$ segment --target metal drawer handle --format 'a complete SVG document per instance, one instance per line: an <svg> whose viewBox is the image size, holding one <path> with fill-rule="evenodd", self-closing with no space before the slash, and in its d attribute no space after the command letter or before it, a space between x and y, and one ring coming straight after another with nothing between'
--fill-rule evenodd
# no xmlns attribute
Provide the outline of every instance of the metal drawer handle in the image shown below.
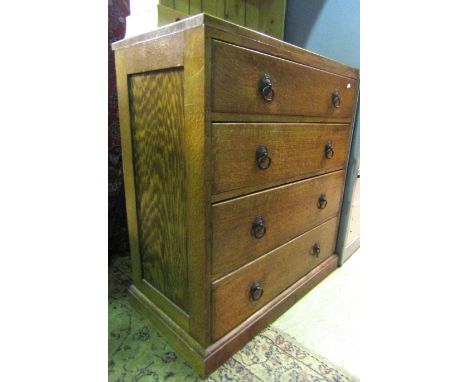
<svg viewBox="0 0 468 382"><path fill-rule="evenodd" d="M255 281L252 285L250 289L250 298L255 301L259 300L262 297L263 293L263 289L261 285L260 281Z"/></svg>
<svg viewBox="0 0 468 382"><path fill-rule="evenodd" d="M327 205L327 201L326 196L325 194L321 194L318 200L317 207L320 209L324 209Z"/></svg>
<svg viewBox="0 0 468 382"><path fill-rule="evenodd" d="M341 104L341 97L339 91L335 89L332 94L332 102L335 108L340 108Z"/></svg>
<svg viewBox="0 0 468 382"><path fill-rule="evenodd" d="M272 161L270 157L269 158L268 147L265 145L260 145L256 150L255 156L257 165L260 169L265 170L269 168L271 164Z"/></svg>
<svg viewBox="0 0 468 382"><path fill-rule="evenodd" d="M260 80L260 85L259 89L265 101L269 102L273 101L275 95L275 91L274 91L271 79L271 77L268 73L264 73L266 74L263 74Z"/></svg>
<svg viewBox="0 0 468 382"><path fill-rule="evenodd" d="M327 159L329 159L333 158L334 154L334 152L333 145L331 141L328 141L325 146L325 155Z"/></svg>
<svg viewBox="0 0 468 382"><path fill-rule="evenodd" d="M252 224L251 232L254 237L258 239L262 238L265 235L266 231L265 221L263 217L261 216L256 216Z"/></svg>
<svg viewBox="0 0 468 382"><path fill-rule="evenodd" d="M315 243L312 248L312 254L316 257L318 258L320 254L320 245L319 243Z"/></svg>

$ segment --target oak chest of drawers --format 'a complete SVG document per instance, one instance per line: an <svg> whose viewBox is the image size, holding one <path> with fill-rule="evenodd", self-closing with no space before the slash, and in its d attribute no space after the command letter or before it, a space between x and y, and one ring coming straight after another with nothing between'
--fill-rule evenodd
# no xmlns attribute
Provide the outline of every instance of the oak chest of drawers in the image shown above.
<svg viewBox="0 0 468 382"><path fill-rule="evenodd" d="M201 14L142 35L115 43L125 187L134 284L130 290L134 306L152 321L178 353L188 360L202 376L209 374L261 330L337 267L335 245L358 88L358 72L354 69L256 32Z"/></svg>

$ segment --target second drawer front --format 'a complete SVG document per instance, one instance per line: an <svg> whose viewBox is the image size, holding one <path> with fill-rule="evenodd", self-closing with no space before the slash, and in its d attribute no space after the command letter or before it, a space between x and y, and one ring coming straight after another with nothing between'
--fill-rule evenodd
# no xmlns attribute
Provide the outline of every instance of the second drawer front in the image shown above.
<svg viewBox="0 0 468 382"><path fill-rule="evenodd" d="M239 267L314 227L318 224L337 215L339 211L344 181L344 170L324 175L224 202L213 205L213 229L212 279L215 279Z"/></svg>
<svg viewBox="0 0 468 382"><path fill-rule="evenodd" d="M213 340L217 340L224 335L299 279L328 257L334 253L338 219L333 218L262 257L213 284L212 290L213 302Z"/></svg>
<svg viewBox="0 0 468 382"><path fill-rule="evenodd" d="M293 178L304 178L334 170L343 169L345 165L350 130L349 125L341 124L324 125L320 124L243 124L230 123L226 124L213 124L212 142L213 146L213 193L215 194L243 188L258 189L263 185L276 182L281 183Z"/></svg>

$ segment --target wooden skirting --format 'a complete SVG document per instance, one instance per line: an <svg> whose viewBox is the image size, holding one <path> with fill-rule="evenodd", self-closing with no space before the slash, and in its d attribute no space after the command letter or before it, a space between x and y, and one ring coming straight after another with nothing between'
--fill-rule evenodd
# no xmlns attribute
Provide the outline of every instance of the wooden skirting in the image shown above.
<svg viewBox="0 0 468 382"><path fill-rule="evenodd" d="M332 255L306 275L276 297L237 327L206 349L201 346L162 311L152 303L133 285L130 288L131 302L137 311L152 322L158 331L181 356L194 366L195 370L204 378L212 372L239 350L257 333L265 328L336 269L338 265L338 255Z"/></svg>

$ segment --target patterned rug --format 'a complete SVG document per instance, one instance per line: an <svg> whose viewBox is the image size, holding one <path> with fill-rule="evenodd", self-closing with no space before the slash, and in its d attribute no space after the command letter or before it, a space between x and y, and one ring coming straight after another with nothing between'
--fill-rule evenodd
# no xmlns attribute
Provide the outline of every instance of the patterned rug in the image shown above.
<svg viewBox="0 0 468 382"><path fill-rule="evenodd" d="M175 354L173 350L150 324L130 306L127 291L131 282L130 261L128 257L118 257L113 259L109 268L109 295L108 378L109 382L152 382L167 381L171 382L188 381L203 381L187 363ZM291 337L271 326L258 335L204 381L220 382L224 381L235 382L292 382L296 381L327 382L355 382L359 380L321 357L305 349Z"/></svg>

